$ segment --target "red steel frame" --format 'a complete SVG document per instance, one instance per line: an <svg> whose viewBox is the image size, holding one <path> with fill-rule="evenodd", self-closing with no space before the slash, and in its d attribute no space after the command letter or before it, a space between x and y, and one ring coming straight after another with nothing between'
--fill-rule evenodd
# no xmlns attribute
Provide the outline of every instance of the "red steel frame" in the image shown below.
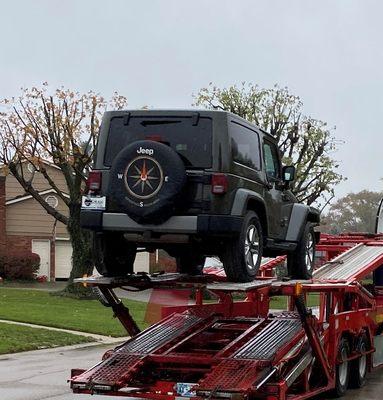
<svg viewBox="0 0 383 400"><path fill-rule="evenodd" d="M383 242L383 234L368 234L349 232L338 235L321 234L321 238L320 242L316 247L317 252L321 251L326 253L325 261L330 260L339 254L356 245L362 243L369 243L373 242L376 243Z"/></svg>
<svg viewBox="0 0 383 400"><path fill-rule="evenodd" d="M305 399L334 388L336 367L341 362L338 358L338 347L342 337L347 337L351 348L349 362L366 354L368 358L368 371L373 370L372 357L374 350L374 337L383 332L383 296L378 290L374 292L360 282L383 263L383 254L370 262L361 265L355 274L343 281L318 281L286 282L267 279L267 272L254 286L240 290L238 285L231 290L229 284L209 284L205 282L169 281L156 286L177 285L194 287L196 291L196 301L195 305L164 307L162 315L164 319L138 336L137 343L156 329L170 329L174 315L195 315L201 317L191 331L180 329L180 334L144 356L130 351L123 357L129 357L124 373L115 378L116 387L109 386L109 382L92 386L91 380L95 370L72 370L71 386L75 393L85 393L170 400L182 398L174 389L181 376L195 377L195 398L221 398L242 399L263 398L270 400ZM271 359L237 359L235 353L252 340L259 327L274 322L275 318L279 321L301 320L302 325L287 342L279 342ZM317 249L328 253L326 257L338 254L358 243L364 243L369 246L383 246L382 236L349 235L338 237L326 236ZM289 310L276 317L270 317L269 305L273 296L287 296ZM137 328L129 314L112 302L113 309L129 332L136 334ZM306 310L305 301L308 294L319 293L319 307L317 316ZM362 354L354 345L363 336L367 336L371 346ZM218 296L218 303L204 303L202 293L206 288ZM123 346L105 354L106 360L121 357ZM230 376L232 380L222 389L209 386L213 382L225 382ZM237 302L232 295L234 291L246 293L246 298ZM130 380L136 388L129 391L120 390ZM95 280L94 284L107 294L111 285L100 285ZM224 327L225 333L212 331L214 326ZM150 380L147 376L158 374L161 378ZM228 338L223 348L218 347ZM270 270L276 263L271 263Z"/></svg>

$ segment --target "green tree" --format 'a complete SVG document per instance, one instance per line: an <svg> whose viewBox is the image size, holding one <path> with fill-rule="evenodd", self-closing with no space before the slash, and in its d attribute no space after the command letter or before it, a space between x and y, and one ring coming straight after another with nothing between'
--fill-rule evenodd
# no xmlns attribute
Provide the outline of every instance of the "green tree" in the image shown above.
<svg viewBox="0 0 383 400"><path fill-rule="evenodd" d="M243 83L240 87L232 86L225 88L219 88L211 84L206 88L202 88L195 97L195 105L213 109L229 111L236 114L257 125L262 129L272 134L278 141L284 164L294 164L297 169L297 178L290 188L299 200L309 205L315 203L319 206L330 201L334 194L334 187L344 179L337 171L338 165L332 155L340 142L336 140L332 132L323 121L306 116L302 112L303 104L299 97L290 93L288 89L275 86L271 89L262 89L255 85Z"/></svg>
<svg viewBox="0 0 383 400"><path fill-rule="evenodd" d="M0 161L17 180L27 193L33 196L45 210L57 220L65 224L71 239L73 249L72 268L65 294L81 295L83 291L79 285L73 285L73 279L91 273L93 269L88 231L81 230L80 221L81 194L97 143L100 119L106 108L121 109L127 105L126 98L115 93L109 101L93 91L83 94L62 88L50 92L48 86L45 82L40 88L22 89L21 95L17 98L7 99L2 102L5 111L0 114ZM61 213L47 203L33 184L33 175L24 173L28 164L32 164L34 170L42 174L48 183L52 187L68 208L68 214ZM42 160L49 160L61 170L66 182L69 198L58 188Z"/></svg>
<svg viewBox="0 0 383 400"><path fill-rule="evenodd" d="M339 199L333 204L331 206L326 214L322 219L322 230L327 233L338 234L342 232L366 232L373 233L375 230L376 215L380 201L383 196L383 193L364 190L357 193L351 193Z"/></svg>

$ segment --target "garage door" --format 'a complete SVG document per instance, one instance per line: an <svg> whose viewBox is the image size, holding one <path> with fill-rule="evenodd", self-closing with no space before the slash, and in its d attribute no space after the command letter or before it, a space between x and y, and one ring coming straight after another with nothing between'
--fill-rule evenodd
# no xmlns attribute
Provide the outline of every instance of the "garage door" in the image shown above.
<svg viewBox="0 0 383 400"><path fill-rule="evenodd" d="M56 279L68 279L69 277L72 266L72 247L70 241L56 241L55 248L55 275Z"/></svg>
<svg viewBox="0 0 383 400"><path fill-rule="evenodd" d="M137 253L134 265L134 272L145 272L149 273L149 253L147 252L137 252Z"/></svg>
<svg viewBox="0 0 383 400"><path fill-rule="evenodd" d="M50 256L51 252L50 247L50 240L38 240L33 239L32 242L32 252L39 255L40 259L40 266L38 272L38 276L46 276L50 281Z"/></svg>

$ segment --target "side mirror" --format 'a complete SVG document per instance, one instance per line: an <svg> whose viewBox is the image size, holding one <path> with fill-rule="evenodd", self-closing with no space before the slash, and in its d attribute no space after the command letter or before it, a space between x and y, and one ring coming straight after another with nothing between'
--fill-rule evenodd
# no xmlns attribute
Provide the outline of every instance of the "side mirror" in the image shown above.
<svg viewBox="0 0 383 400"><path fill-rule="evenodd" d="M294 181L295 177L296 170L294 166L284 166L282 170L282 175L284 183L285 182L289 182Z"/></svg>

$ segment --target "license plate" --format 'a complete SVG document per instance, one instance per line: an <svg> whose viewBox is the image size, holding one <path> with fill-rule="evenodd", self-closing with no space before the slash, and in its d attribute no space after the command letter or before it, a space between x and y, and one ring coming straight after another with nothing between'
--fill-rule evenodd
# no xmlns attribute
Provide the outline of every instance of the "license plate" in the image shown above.
<svg viewBox="0 0 383 400"><path fill-rule="evenodd" d="M104 196L97 197L83 196L82 199L82 209L99 210L105 210L106 206L106 197Z"/></svg>
<svg viewBox="0 0 383 400"><path fill-rule="evenodd" d="M177 383L176 386L176 390L178 395L185 397L194 397L196 396L196 392L194 391L195 383Z"/></svg>

